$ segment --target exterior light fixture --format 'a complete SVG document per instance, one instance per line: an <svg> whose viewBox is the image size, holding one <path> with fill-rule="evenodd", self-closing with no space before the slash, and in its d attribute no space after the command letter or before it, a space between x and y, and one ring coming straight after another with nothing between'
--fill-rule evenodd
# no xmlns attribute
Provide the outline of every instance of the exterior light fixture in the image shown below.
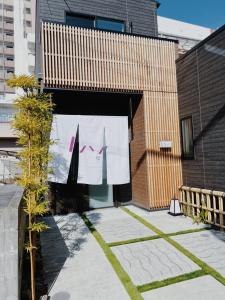
<svg viewBox="0 0 225 300"><path fill-rule="evenodd" d="M171 200L169 212L168 213L173 216L177 216L182 215L184 214L181 212L179 200L175 198L175 195Z"/></svg>

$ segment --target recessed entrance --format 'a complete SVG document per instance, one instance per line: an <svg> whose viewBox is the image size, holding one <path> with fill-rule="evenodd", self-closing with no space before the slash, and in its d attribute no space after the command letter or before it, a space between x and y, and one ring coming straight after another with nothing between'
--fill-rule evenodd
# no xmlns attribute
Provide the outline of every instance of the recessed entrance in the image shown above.
<svg viewBox="0 0 225 300"><path fill-rule="evenodd" d="M132 194L131 183L122 185L107 185L106 178L106 159L103 159L103 185L96 185L77 184L78 156L79 138L73 153L72 160L67 184L59 184L55 183L51 184L53 210L58 213L63 212L80 211L102 207L110 207L119 202L128 202L132 200ZM132 117L141 99L142 95L138 94L130 94L98 92L82 92L55 90L51 90L53 102L56 104L54 114L82 115L117 116L128 116L129 130L130 140L132 140ZM105 158L105 153L103 157Z"/></svg>

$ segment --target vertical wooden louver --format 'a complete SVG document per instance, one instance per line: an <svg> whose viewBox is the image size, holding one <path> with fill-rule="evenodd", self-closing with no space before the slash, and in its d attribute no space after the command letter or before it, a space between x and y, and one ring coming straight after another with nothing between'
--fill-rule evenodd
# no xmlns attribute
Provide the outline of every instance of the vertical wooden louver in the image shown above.
<svg viewBox="0 0 225 300"><path fill-rule="evenodd" d="M133 120L142 126L137 125L138 131L131 144L132 180L134 201L147 208L158 208L168 206L170 199L177 191L182 182L181 169L178 112L175 60L176 44L170 41L161 40L109 32L74 27L44 22L42 26L42 43L43 79L45 87L80 90L89 90L131 92L140 92L144 95L137 113ZM172 141L172 150L160 150L160 143L163 139Z"/></svg>

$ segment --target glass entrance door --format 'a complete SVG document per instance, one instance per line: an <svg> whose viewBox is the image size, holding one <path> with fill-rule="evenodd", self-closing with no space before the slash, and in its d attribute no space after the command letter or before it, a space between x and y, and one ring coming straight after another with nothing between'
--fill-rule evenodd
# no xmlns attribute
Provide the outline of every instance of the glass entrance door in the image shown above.
<svg viewBox="0 0 225 300"><path fill-rule="evenodd" d="M102 185L89 185L89 207L91 208L95 208L112 207L113 205L113 186L107 184L107 175L106 156L106 150L104 146L103 155L103 181Z"/></svg>
<svg viewBox="0 0 225 300"><path fill-rule="evenodd" d="M113 189L112 185L107 185L106 179L105 178L102 185L90 185L89 188L89 207L91 208L95 208L112 207L113 205Z"/></svg>

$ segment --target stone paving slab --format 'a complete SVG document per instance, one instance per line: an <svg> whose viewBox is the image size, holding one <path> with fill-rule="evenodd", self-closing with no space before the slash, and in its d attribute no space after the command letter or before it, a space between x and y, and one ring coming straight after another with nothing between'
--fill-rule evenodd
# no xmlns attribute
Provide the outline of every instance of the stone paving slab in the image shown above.
<svg viewBox="0 0 225 300"><path fill-rule="evenodd" d="M132 279L133 283L137 285L141 285L152 282L158 281L188 273L198 270L199 268L198 266L180 252L168 243L162 239L156 239L158 240L153 240L124 245L113 247L112 250L117 257L123 267Z"/></svg>
<svg viewBox="0 0 225 300"><path fill-rule="evenodd" d="M154 211L149 212L149 211L137 207L132 205L130 205L126 207L131 211L138 215L165 233L173 233L173 232L189 230L194 229L199 229L207 227L209 227L209 225L202 224L196 225L198 224L193 224L193 220L191 218L183 216L172 216L168 214L168 210Z"/></svg>
<svg viewBox="0 0 225 300"><path fill-rule="evenodd" d="M115 242L144 237L156 235L155 233L126 213L118 208L109 208L105 209L99 209L85 213L89 219L94 225L95 227L102 236L104 240L108 243Z"/></svg>
<svg viewBox="0 0 225 300"><path fill-rule="evenodd" d="M142 293L144 300L202 300L217 300L215 299L221 300L225 299L225 287L211 276L205 276L201 277L174 284L161 288L153 290L148 292Z"/></svg>
<svg viewBox="0 0 225 300"><path fill-rule="evenodd" d="M200 259L216 270L225 277L225 233L219 231L213 230L208 231L199 232L171 237L176 241ZM225 294L224 297L225 300Z"/></svg>
<svg viewBox="0 0 225 300"><path fill-rule="evenodd" d="M45 221L50 225L51 229L41 234L41 242L45 276L50 292L51 300L83 300L113 300L122 299L126 300L130 299L127 293L101 248L88 229L81 218L76 214L71 214L64 216L46 217Z"/></svg>

